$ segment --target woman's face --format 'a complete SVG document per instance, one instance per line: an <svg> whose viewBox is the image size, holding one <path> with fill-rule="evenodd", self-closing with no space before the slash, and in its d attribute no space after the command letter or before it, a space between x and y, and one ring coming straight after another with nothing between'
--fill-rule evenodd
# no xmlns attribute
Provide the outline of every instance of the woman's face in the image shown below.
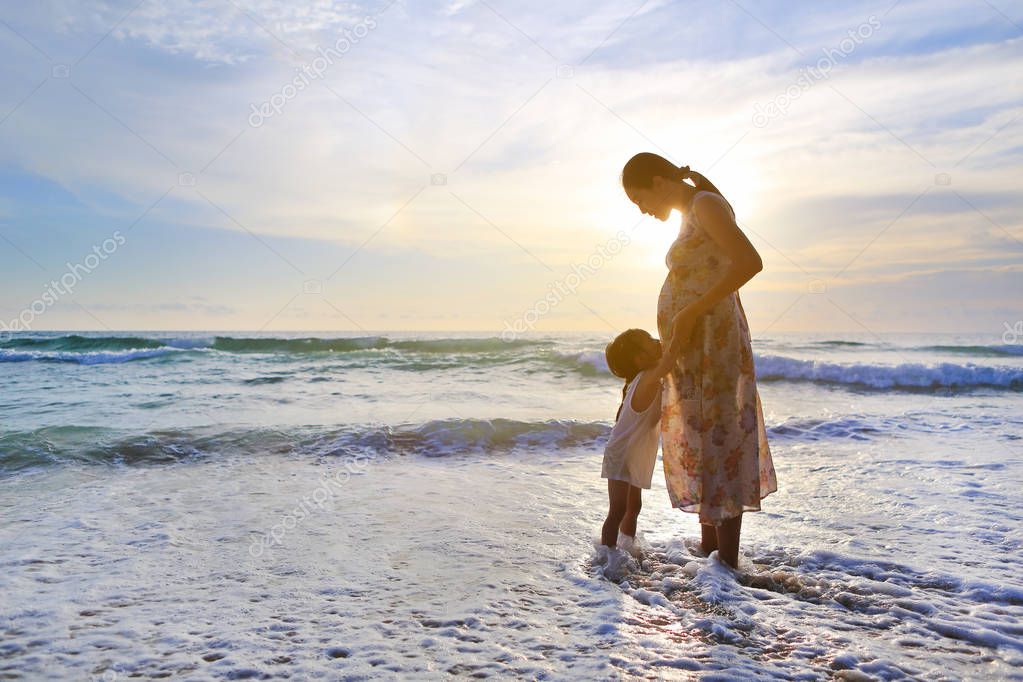
<svg viewBox="0 0 1023 682"><path fill-rule="evenodd" d="M653 179L652 187L646 188L631 188L626 190L628 196L643 214L652 216L662 221L667 221L673 208L668 183L658 176Z"/></svg>

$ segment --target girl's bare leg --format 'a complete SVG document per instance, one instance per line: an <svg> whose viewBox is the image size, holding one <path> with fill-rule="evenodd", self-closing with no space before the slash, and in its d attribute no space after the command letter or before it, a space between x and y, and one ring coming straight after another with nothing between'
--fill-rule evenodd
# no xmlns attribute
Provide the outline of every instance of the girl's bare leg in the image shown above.
<svg viewBox="0 0 1023 682"><path fill-rule="evenodd" d="M738 516L725 520L717 528L717 533L719 556L723 561L734 568L738 568L737 564L742 516L741 512Z"/></svg>
<svg viewBox="0 0 1023 682"><path fill-rule="evenodd" d="M601 539L602 544L612 548L616 547L618 530L627 512L630 485L625 481L608 480L609 510L602 528Z"/></svg>
<svg viewBox="0 0 1023 682"><path fill-rule="evenodd" d="M708 555L712 552L718 549L718 542L717 529L712 524L701 524L701 531L702 535L701 544L701 549Z"/></svg>
<svg viewBox="0 0 1023 682"><path fill-rule="evenodd" d="M636 534L638 517L642 508L641 489L635 486L629 485L628 496L625 516L621 522L619 527L620 533L634 538Z"/></svg>

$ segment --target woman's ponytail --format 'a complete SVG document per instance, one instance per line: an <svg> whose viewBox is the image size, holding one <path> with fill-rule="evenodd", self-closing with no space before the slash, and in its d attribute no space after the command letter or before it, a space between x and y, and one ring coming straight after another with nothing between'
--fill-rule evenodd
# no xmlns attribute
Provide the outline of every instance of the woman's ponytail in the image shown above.
<svg viewBox="0 0 1023 682"><path fill-rule="evenodd" d="M690 180L697 190L712 192L724 199L723 194L712 182L700 173L691 170L689 166L678 166L660 155L648 152L642 152L632 157L625 165L622 172L621 179L622 185L627 191L631 188L648 188L652 187L654 177L659 176L678 182Z"/></svg>
<svg viewBox="0 0 1023 682"><path fill-rule="evenodd" d="M723 199L734 215L734 210L731 205L716 186L707 178L700 173L691 170L689 166L677 166L678 172L674 178L679 182L690 181L697 191L707 191L717 195Z"/></svg>

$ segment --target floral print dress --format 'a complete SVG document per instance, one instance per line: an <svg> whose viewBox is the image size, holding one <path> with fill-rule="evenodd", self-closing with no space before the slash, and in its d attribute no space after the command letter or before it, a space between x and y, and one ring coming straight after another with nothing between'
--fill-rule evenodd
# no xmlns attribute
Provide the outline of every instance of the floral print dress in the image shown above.
<svg viewBox="0 0 1023 682"><path fill-rule="evenodd" d="M778 488L756 382L748 323L737 292L732 292L696 321L689 345L682 350L678 363L665 379L662 400L661 434L663 465L669 497L674 507L698 514L701 523L714 525L747 511L760 511L760 500ZM701 228L691 207L684 218L678 239L670 246L666 260L669 271L660 294L657 318L661 339L669 338L672 319L683 308L700 297L719 280L729 258ZM718 194L702 191L695 194L693 201L717 201L731 213L727 204Z"/></svg>

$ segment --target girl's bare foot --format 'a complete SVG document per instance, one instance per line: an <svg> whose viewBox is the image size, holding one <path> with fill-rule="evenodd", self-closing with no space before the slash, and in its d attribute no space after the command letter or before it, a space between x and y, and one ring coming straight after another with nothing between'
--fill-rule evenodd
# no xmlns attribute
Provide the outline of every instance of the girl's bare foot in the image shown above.
<svg viewBox="0 0 1023 682"><path fill-rule="evenodd" d="M641 559L643 554L641 546L636 537L630 536L620 532L617 539L617 547L628 553L634 558Z"/></svg>

